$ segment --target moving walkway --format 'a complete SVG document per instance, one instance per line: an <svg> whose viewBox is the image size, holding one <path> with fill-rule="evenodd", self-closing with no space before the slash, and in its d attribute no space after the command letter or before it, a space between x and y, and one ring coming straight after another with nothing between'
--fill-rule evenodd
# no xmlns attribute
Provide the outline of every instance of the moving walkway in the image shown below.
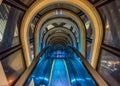
<svg viewBox="0 0 120 86"><path fill-rule="evenodd" d="M21 77L15 85L16 86L51 86L109 86L106 83L99 75L90 65L85 59L75 48L70 47L58 48L50 47L43 50L42 51L34 60L30 66ZM87 62L87 66L86 64Z"/></svg>

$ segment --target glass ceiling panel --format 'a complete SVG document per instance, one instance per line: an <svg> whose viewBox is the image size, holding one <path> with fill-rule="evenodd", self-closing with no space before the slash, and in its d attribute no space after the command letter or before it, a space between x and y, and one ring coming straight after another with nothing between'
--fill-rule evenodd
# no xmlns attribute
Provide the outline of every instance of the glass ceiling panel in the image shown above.
<svg viewBox="0 0 120 86"><path fill-rule="evenodd" d="M55 26L51 24L47 26L48 31L49 30L55 27Z"/></svg>

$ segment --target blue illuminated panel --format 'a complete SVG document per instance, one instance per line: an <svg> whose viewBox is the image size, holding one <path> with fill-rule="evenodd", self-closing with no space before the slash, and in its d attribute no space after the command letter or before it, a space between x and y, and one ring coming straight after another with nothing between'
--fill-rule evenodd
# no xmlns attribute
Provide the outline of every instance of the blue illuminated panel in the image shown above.
<svg viewBox="0 0 120 86"><path fill-rule="evenodd" d="M42 60L41 58L40 60L36 66L34 70L29 78L26 83L25 86L28 86L32 79L34 81L34 85L37 86L97 86L95 82L90 75L86 69L81 61L74 52L67 48L67 49L62 50L58 49L58 50L50 48L53 49L48 51L50 52L46 52Z"/></svg>
<svg viewBox="0 0 120 86"><path fill-rule="evenodd" d="M50 53L48 53L48 57L53 58L64 58L68 57L65 51L59 50L55 50L57 51L54 51Z"/></svg>
<svg viewBox="0 0 120 86"><path fill-rule="evenodd" d="M51 75L49 81L49 85L47 86L70 86L70 82L68 72L67 74L67 69L65 65L65 61L61 59L56 59L58 60L54 60L52 67L53 65L53 67L51 71Z"/></svg>

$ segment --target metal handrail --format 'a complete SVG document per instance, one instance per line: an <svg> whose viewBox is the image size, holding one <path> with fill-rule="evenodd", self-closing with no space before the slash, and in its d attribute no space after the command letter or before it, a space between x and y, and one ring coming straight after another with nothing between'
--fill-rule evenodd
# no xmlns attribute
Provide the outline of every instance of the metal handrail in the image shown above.
<svg viewBox="0 0 120 86"><path fill-rule="evenodd" d="M39 59L43 54L49 47L49 46L45 48L41 50L41 51L38 55L33 61L31 64L22 75L15 84L14 86L24 86L24 84L28 78L34 68L37 63Z"/></svg>
<svg viewBox="0 0 120 86"><path fill-rule="evenodd" d="M103 79L98 73L88 62L80 52L75 48L68 46L71 48L72 48L73 51L79 56L82 61L84 65L87 69L97 84L99 86L109 86L105 81L104 79L103 81Z"/></svg>

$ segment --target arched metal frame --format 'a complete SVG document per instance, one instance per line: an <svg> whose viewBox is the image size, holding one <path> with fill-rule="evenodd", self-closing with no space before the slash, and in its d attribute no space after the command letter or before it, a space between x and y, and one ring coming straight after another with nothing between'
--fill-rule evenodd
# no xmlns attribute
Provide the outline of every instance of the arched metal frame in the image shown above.
<svg viewBox="0 0 120 86"><path fill-rule="evenodd" d="M61 37L68 40L65 40L69 43L73 44L72 40L68 37L70 36L64 36L66 37L60 36L56 36L55 38L57 38L57 37ZM52 40L50 39L55 39L53 38L54 36L55 35L50 35L52 36L48 37L46 43L45 42L46 45L50 43L49 42Z"/></svg>
<svg viewBox="0 0 120 86"><path fill-rule="evenodd" d="M73 42L68 35L67 35L63 33L62 34L60 33L56 33L52 35L47 38L47 39L48 40L43 42L43 46L44 46L50 42L51 41L53 41L49 39L53 39L51 38L55 39L57 37L62 37L62 39L64 35L64 39L67 38L69 40L66 40L67 42L73 44ZM60 36L61 35L63 36ZM54 37L55 38L53 38L53 37ZM44 42L45 42L45 43L44 44Z"/></svg>
<svg viewBox="0 0 120 86"><path fill-rule="evenodd" d="M52 45L59 44L65 45L67 44L63 41L55 40L52 42Z"/></svg>
<svg viewBox="0 0 120 86"><path fill-rule="evenodd" d="M69 19L65 18L63 18L57 17L59 18L54 18L53 20L53 18L46 21L44 23L42 26L42 28L40 30L41 33L39 34L41 34L40 37L43 37L41 36L43 32L43 28L44 29L49 25L55 23L65 23L70 25L75 28L77 33L77 37L81 36L80 35L80 32L76 24Z"/></svg>
<svg viewBox="0 0 120 86"><path fill-rule="evenodd" d="M71 44L63 38L59 38L59 36L56 41L56 38L55 38L51 40L50 39L50 44L54 45L52 44L59 41L59 43L64 44L64 46L68 44Z"/></svg>
<svg viewBox="0 0 120 86"><path fill-rule="evenodd" d="M70 11L64 10L62 10L62 14L58 15L57 13L56 15L56 10L54 10L46 14L41 18L36 26L35 33L35 37L34 35L35 39L35 55L38 55L38 51L41 51L37 49L39 49L38 43L39 43L38 37L39 38L38 34L39 36L39 31L42 26L42 25L46 20L47 22L47 18L48 20L50 17L59 16L57 17L63 16L67 16L75 21L78 26L80 30L80 39L81 43L79 45L81 49L79 50L83 55L84 57L85 55L85 53L86 49L85 51L86 47L86 40L83 40L87 38L86 37L85 27L81 19L76 15Z"/></svg>
<svg viewBox="0 0 120 86"><path fill-rule="evenodd" d="M40 1L42 0L38 0L36 1L29 7L24 16L22 21L21 28L21 32L20 30L21 36L21 40L23 49L26 62L27 66L29 66L31 64L30 59L29 45L28 42L28 30L29 24L30 22L37 13L42 9L47 6L51 4L60 3L67 3L82 9L90 18L93 23L95 30L95 36L93 48L92 61L91 63L94 68L96 67L99 54L100 48L102 42L103 32L103 28L101 19L96 9L95 8L89 1L85 0L73 0L75 1L71 0L44 0ZM84 38L82 37L82 39L86 39Z"/></svg>
<svg viewBox="0 0 120 86"><path fill-rule="evenodd" d="M43 41L43 44L45 44L45 41L49 35L50 33L51 35L53 31L54 32L58 30L61 30L69 34L72 39L73 43L73 46L76 47L77 41L77 40L74 35L71 31L64 27L54 27L54 28L48 31L45 35L42 41ZM61 35L62 37L62 33L57 36L60 36ZM46 45L42 46L45 47L45 46Z"/></svg>

